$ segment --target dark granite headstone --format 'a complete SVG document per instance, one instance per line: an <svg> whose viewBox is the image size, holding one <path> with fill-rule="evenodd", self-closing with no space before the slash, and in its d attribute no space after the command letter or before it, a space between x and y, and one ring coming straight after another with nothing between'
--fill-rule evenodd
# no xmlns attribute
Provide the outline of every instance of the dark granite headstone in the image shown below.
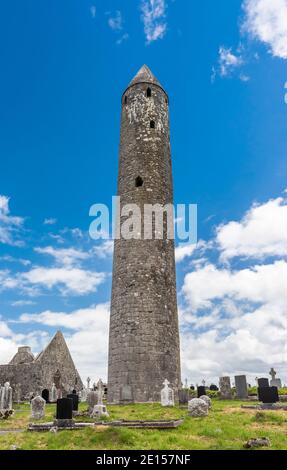
<svg viewBox="0 0 287 470"><path fill-rule="evenodd" d="M279 402L279 398L278 391L277 387L259 387L258 390L258 397L259 401L265 404L270 404Z"/></svg>
<svg viewBox="0 0 287 470"><path fill-rule="evenodd" d="M77 394L73 393L72 394L68 394L67 397L68 398L72 399L73 401L73 411L78 411L79 397Z"/></svg>
<svg viewBox="0 0 287 470"><path fill-rule="evenodd" d="M258 381L258 388L269 387L269 380L266 378L259 378Z"/></svg>
<svg viewBox="0 0 287 470"><path fill-rule="evenodd" d="M187 404L189 400L189 390L183 389L185 390L179 390L179 403L182 404Z"/></svg>
<svg viewBox="0 0 287 470"><path fill-rule="evenodd" d="M211 391L219 391L219 389L215 384L211 384L209 388Z"/></svg>
<svg viewBox="0 0 287 470"><path fill-rule="evenodd" d="M206 388L203 386L199 386L197 389L197 395L199 399L201 396L206 395Z"/></svg>
<svg viewBox="0 0 287 470"><path fill-rule="evenodd" d="M70 398L63 398L57 400L57 404L56 417L57 420L72 420L73 414L72 416L73 406L73 400Z"/></svg>

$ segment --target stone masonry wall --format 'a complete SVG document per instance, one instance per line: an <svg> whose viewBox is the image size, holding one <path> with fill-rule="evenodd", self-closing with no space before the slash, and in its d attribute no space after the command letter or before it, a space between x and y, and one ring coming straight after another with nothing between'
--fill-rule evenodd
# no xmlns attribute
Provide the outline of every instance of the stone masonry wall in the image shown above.
<svg viewBox="0 0 287 470"><path fill-rule="evenodd" d="M174 242L166 239L161 240L128 240L120 239L115 242L110 328L108 388L108 402L133 401L137 402L160 401L160 392L164 378L169 380L176 396L180 385L180 364L174 252ZM143 215L143 204L167 204L173 202L172 176L170 149L168 98L163 89L155 84L139 83L130 87L123 96L122 107L118 194L121 198L121 204L137 203L141 208ZM138 176L144 181L142 187L136 187L135 181ZM151 87L152 97L147 97L147 87ZM149 127L152 120L155 124L155 128Z"/></svg>

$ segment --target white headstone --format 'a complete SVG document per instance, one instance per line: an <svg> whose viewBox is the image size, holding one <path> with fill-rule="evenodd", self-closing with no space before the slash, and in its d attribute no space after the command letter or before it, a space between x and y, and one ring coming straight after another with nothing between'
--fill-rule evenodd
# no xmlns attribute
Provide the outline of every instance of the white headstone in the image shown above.
<svg viewBox="0 0 287 470"><path fill-rule="evenodd" d="M165 407L168 406L173 406L175 405L174 400L174 392L169 386L170 382L166 379L163 383L164 387L161 391L161 405Z"/></svg>
<svg viewBox="0 0 287 470"><path fill-rule="evenodd" d="M53 403L55 403L56 402L58 397L58 392L54 382L51 389L51 397L50 401Z"/></svg>
<svg viewBox="0 0 287 470"><path fill-rule="evenodd" d="M81 402L85 402L87 401L87 397L88 391L86 388L83 388L80 393L80 400Z"/></svg>
<svg viewBox="0 0 287 470"><path fill-rule="evenodd" d="M101 379L100 378L97 384L97 391L92 393L96 393L97 397L97 403L93 408L91 415L91 417L95 418L108 417L109 415L106 407L103 403L103 398L104 392L103 383Z"/></svg>
<svg viewBox="0 0 287 470"><path fill-rule="evenodd" d="M31 419L37 419L35 420L42 419L45 417L45 408L46 402L41 396L37 396L31 400Z"/></svg>
<svg viewBox="0 0 287 470"><path fill-rule="evenodd" d="M1 390L0 409L3 410L12 410L12 403L13 405L12 398L12 389L10 386L9 382L6 382L2 388Z"/></svg>

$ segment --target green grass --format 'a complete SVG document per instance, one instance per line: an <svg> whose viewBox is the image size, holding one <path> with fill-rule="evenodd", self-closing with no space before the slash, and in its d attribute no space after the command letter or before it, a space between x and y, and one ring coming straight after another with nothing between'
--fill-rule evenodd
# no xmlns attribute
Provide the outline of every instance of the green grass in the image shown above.
<svg viewBox="0 0 287 470"><path fill-rule="evenodd" d="M8 449L14 444L20 449L31 450L38 449L49 450L56 449L71 450L75 449L116 450L138 449L143 450L189 450L243 449L243 445L248 439L256 437L269 437L272 444L272 449L287 449L287 413L283 411L275 412L269 411L243 410L239 401L222 401L215 399L212 404L212 409L207 418L192 418L187 415L187 409L177 407L171 408L163 408L158 404L143 405L109 406L110 420L167 419L185 418L184 422L178 429L162 430L135 429L104 427L91 428L75 431L61 431L55 434L47 432L33 433L25 431L29 423L30 409L29 405L15 405L16 412L13 417L6 421L0 420L0 430L14 429L21 429L25 432L0 435L0 450ZM46 405L46 421L52 421L55 410L55 405ZM86 405L81 404L81 410L85 409ZM78 421L84 421L80 417Z"/></svg>

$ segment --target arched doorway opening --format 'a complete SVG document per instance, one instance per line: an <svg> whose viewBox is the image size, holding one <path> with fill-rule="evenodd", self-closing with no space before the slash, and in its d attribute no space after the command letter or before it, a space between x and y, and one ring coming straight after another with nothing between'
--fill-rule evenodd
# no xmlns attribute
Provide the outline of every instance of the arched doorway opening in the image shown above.
<svg viewBox="0 0 287 470"><path fill-rule="evenodd" d="M48 404L49 400L49 390L47 389L43 389L42 393L42 397Z"/></svg>

